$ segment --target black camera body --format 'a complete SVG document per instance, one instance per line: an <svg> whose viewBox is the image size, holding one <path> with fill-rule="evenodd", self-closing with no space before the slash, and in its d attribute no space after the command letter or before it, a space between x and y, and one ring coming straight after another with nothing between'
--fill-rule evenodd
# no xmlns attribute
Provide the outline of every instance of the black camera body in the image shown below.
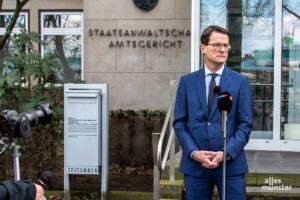
<svg viewBox="0 0 300 200"><path fill-rule="evenodd" d="M20 114L19 114L14 110L4 110L2 114L0 116L0 131L3 136L11 138L24 138L30 135L31 131L31 127L37 126L37 125L41 123L44 124L51 122L53 116L53 112L49 109L49 105L48 103L44 103L37 106L36 109L30 110L27 111Z"/></svg>

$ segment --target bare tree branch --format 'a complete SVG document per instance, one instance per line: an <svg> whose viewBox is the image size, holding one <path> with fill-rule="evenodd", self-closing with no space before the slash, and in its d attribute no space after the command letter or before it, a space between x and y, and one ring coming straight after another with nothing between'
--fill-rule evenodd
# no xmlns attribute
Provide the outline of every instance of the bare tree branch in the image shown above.
<svg viewBox="0 0 300 200"><path fill-rule="evenodd" d="M0 12L2 10L3 0L0 0Z"/></svg>
<svg viewBox="0 0 300 200"><path fill-rule="evenodd" d="M29 0L25 0L21 1L22 0L16 0L16 8L13 15L12 19L7 28L5 33L2 38L1 36L0 43L0 50L2 49L5 44L17 21L19 14L23 7ZM3 0L0 0L1 5L1 9L2 7Z"/></svg>
<svg viewBox="0 0 300 200"><path fill-rule="evenodd" d="M300 19L300 16L288 8L286 7L288 6L283 5L282 7L288 11L289 13L293 15L299 19Z"/></svg>
<svg viewBox="0 0 300 200"><path fill-rule="evenodd" d="M30 0L22 0L24 1L20 1L20 3L21 7L22 7Z"/></svg>

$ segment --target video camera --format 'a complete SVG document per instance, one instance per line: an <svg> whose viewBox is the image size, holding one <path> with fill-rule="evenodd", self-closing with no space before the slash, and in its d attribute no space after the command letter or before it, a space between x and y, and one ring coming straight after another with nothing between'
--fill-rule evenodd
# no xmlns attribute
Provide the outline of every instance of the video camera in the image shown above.
<svg viewBox="0 0 300 200"><path fill-rule="evenodd" d="M49 103L44 103L37 106L36 109L26 111L20 114L14 110L4 110L2 114L0 116L0 135L2 134L3 136L11 138L24 138L30 135L31 131L31 127L37 126L41 123L46 124L51 122L53 116L53 112L49 109Z"/></svg>

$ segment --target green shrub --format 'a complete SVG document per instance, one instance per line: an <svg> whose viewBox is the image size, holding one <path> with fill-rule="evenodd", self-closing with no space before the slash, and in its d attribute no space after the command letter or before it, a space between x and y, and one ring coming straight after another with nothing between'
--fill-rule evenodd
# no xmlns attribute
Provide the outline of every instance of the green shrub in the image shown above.
<svg viewBox="0 0 300 200"><path fill-rule="evenodd" d="M34 108L39 104L43 102L48 102L52 111L54 116L53 120L50 124L33 128L31 136L27 138L15 140L18 144L26 145L27 151L21 156L21 160L31 159L30 165L25 168L21 166L21 171L27 170L32 166L35 176L46 168L39 170L39 167L45 166L44 163L47 163L48 169L55 165L54 161L48 162L55 159L56 153L55 149L63 146L62 142L63 138L63 81L56 78L61 71L62 67L59 61L58 53L54 52L46 52L42 58L37 48L40 45L49 45L40 39L39 34L33 32L29 33L22 29L20 33L12 35L10 39L12 45L6 51L7 57L3 58L0 63L0 73L3 73L0 77L0 110L15 110L20 113ZM6 167L2 168L2 174L7 174L4 172L12 166L12 159L10 155L11 151L7 150L3 155L3 159L6 160ZM13 178L11 177L1 177L4 178Z"/></svg>
<svg viewBox="0 0 300 200"><path fill-rule="evenodd" d="M0 109L13 109L21 112L33 108L41 102L49 102L55 113L56 118L62 118L62 106L61 102L63 95L63 88L62 81L56 78L57 74L60 74L62 66L58 61L58 54L54 52L46 52L42 58L39 52L36 48L40 45L48 45L41 40L39 35L35 32L27 33L24 29L19 33L11 36L12 48L8 51L9 56L5 58L1 64L0 62L0 71L2 75L0 78Z"/></svg>

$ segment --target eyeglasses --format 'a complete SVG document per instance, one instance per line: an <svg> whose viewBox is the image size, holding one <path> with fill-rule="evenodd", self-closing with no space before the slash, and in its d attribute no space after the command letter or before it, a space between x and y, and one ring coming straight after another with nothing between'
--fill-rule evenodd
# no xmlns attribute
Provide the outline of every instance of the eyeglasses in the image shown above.
<svg viewBox="0 0 300 200"><path fill-rule="evenodd" d="M214 43L212 44L206 44L208 45L212 45L213 49L217 51L220 51L223 46L225 48L223 49L230 51L231 47L231 46L232 45L228 44Z"/></svg>

